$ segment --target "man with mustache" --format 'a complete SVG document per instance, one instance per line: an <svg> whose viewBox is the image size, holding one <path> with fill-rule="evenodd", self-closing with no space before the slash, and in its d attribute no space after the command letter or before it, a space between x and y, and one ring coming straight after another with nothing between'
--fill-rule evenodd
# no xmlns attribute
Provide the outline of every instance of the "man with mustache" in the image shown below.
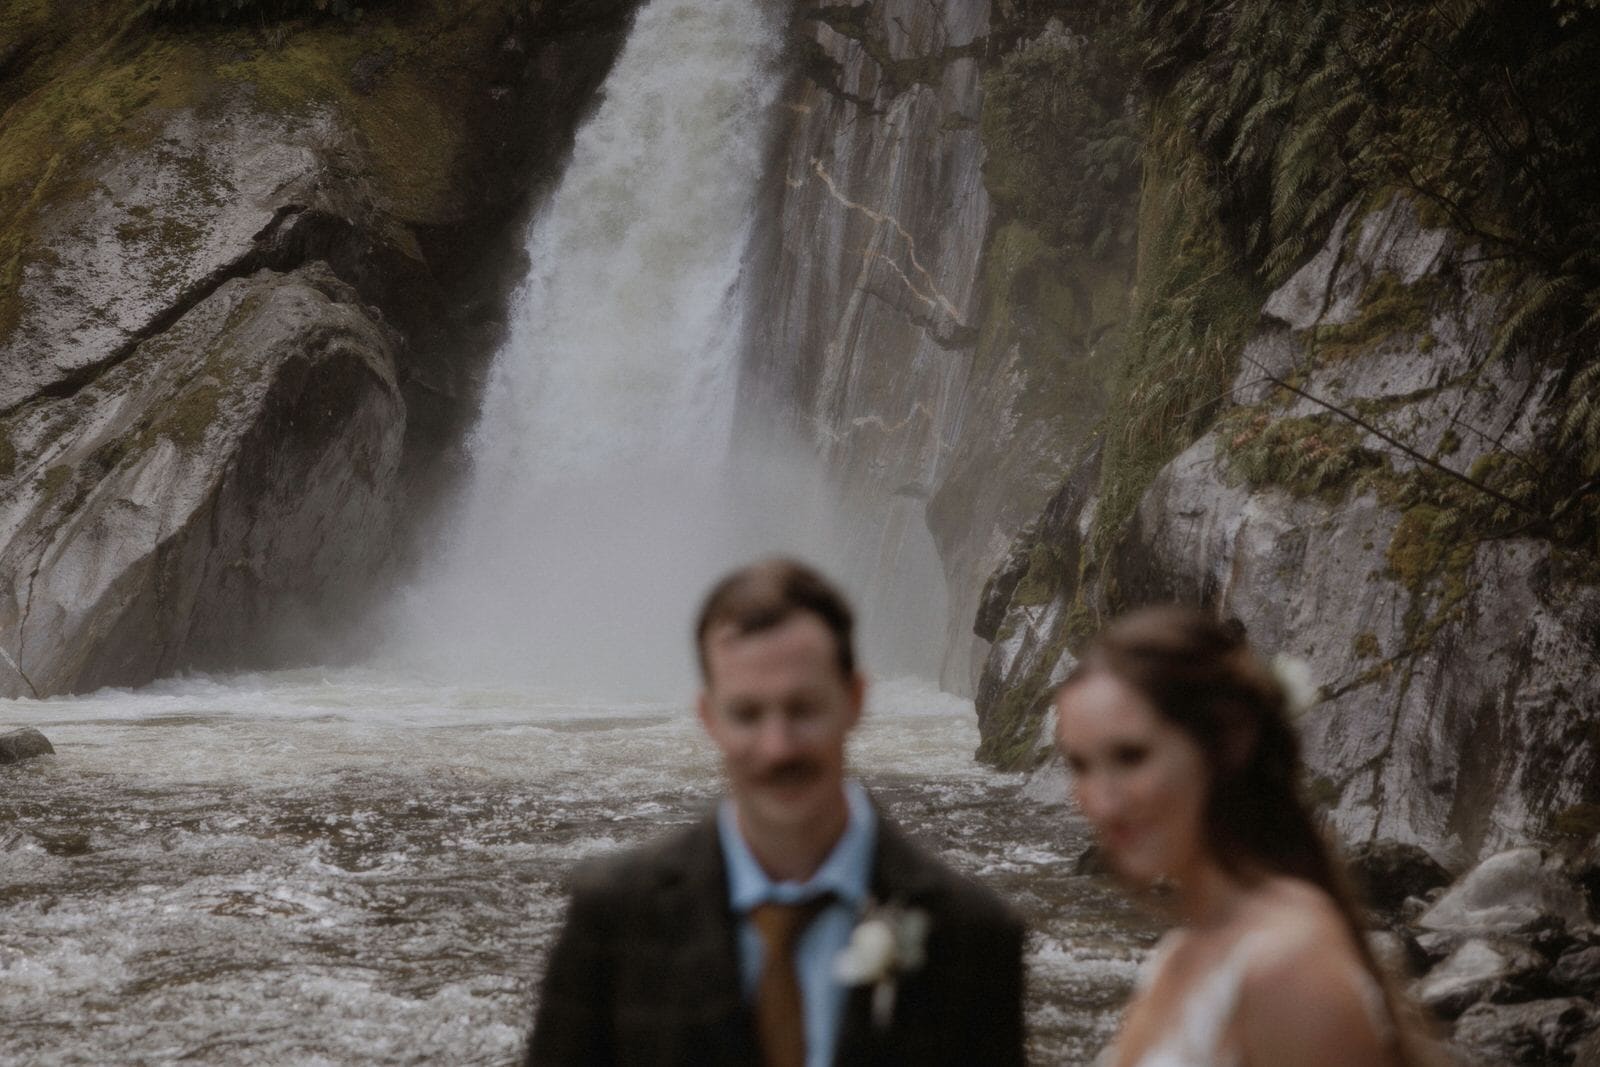
<svg viewBox="0 0 1600 1067"><path fill-rule="evenodd" d="M710 817L645 847L592 864L577 874L566 923L549 960L527 1056L528 1065L765 1065L769 1067L824 1067L831 1064L1010 1065L1023 1063L1022 927L1003 904L911 843L845 773L845 742L861 717L866 683L855 663L852 614L841 595L813 570L791 560L768 560L734 572L712 588L695 630L703 684L698 703L700 722L722 756L729 794Z"/></svg>

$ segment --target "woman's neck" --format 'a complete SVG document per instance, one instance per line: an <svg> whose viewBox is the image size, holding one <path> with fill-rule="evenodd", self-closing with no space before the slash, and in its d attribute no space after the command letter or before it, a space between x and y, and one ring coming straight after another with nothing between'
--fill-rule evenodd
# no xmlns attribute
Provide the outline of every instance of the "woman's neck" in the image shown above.
<svg viewBox="0 0 1600 1067"><path fill-rule="evenodd" d="M1194 929L1215 929L1225 925L1234 918L1249 889L1244 882L1226 872L1212 860L1205 858L1196 861L1174 877L1177 887L1176 908L1180 922Z"/></svg>

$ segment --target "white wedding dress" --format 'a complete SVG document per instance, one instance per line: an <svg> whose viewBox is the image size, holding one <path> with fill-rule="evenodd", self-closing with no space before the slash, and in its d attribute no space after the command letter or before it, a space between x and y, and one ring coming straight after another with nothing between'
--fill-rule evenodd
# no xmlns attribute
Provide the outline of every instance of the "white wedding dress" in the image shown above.
<svg viewBox="0 0 1600 1067"><path fill-rule="evenodd" d="M1133 1067L1239 1067L1237 1053L1222 1048L1223 1037L1235 1013L1242 984L1254 956L1265 947L1269 935L1260 931L1242 936L1221 961L1191 986L1163 1035L1141 1057ZM1147 990L1155 981L1183 931L1175 929L1165 934L1141 967L1135 992ZM1382 990L1365 970L1356 971L1358 985L1380 1033L1390 1031ZM1115 1043L1096 1059L1096 1067L1110 1067L1117 1062Z"/></svg>

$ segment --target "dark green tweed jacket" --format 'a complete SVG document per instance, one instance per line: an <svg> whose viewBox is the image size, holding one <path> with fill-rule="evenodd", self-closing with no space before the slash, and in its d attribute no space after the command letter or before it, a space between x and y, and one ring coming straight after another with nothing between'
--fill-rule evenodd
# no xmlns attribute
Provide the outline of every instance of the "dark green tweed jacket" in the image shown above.
<svg viewBox="0 0 1600 1067"><path fill-rule="evenodd" d="M736 943L737 922L728 905L727 883L715 819L709 818L641 848L585 865L576 876L565 925L549 959L527 1055L528 1067L684 1065L711 1067L760 1064L752 1013L741 993ZM872 886L875 898L925 910L930 917L925 966L901 978L889 1027L879 1030L871 1018L869 987L852 990L840 1028L836 1065L1007 1066L1023 1064L1023 928L996 896L955 873L914 845L880 813Z"/></svg>

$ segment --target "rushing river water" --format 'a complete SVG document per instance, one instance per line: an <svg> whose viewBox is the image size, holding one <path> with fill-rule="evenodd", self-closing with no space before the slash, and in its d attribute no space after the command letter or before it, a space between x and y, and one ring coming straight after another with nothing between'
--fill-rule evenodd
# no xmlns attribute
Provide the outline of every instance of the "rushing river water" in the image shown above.
<svg viewBox="0 0 1600 1067"><path fill-rule="evenodd" d="M623 846L695 817L720 791L716 759L685 704L589 705L516 690L442 689L373 673L292 672L213 681L193 680L82 698L0 705L0 727L25 720L43 728L59 755L0 770L0 1063L11 1064L494 1064L516 1059L534 1001L536 982L563 910L563 878L578 859ZM1029 1016L1035 1063L1085 1064L1103 1041L1153 927L1102 885L1069 872L1085 841L1082 826L1021 796L1021 782L973 763L976 732L970 704L908 683L885 683L852 745L853 765L887 808L919 838L1011 900L1031 923Z"/></svg>
<svg viewBox="0 0 1600 1067"><path fill-rule="evenodd" d="M690 662L680 613L730 563L775 551L801 552L874 597L860 605L868 661L916 672L937 661L943 577L935 563L857 559L840 544L874 544L884 516L838 514L813 454L774 431L735 441L743 259L781 80L787 0L653 0L643 8L560 182L526 230L529 271L509 309L510 335L493 364L458 520L441 534L434 561L368 628L382 636L381 668L189 680L71 699L0 704L0 724L39 725L59 755L0 771L0 1062L8 1064L488 1064L517 1058L572 864L699 816L720 790L717 767L686 702L636 702L629 694L687 692ZM1029 1015L1037 1063L1085 1064L1103 1042L1152 927L1103 886L1069 872L1085 842L1081 826L1023 796L1021 782L975 765L976 729L971 704L913 684L886 684L852 746L855 768L890 812L930 846L1013 901L1031 923ZM456 686L408 678L408 670L467 680ZM563 684L582 701L531 688Z"/></svg>

